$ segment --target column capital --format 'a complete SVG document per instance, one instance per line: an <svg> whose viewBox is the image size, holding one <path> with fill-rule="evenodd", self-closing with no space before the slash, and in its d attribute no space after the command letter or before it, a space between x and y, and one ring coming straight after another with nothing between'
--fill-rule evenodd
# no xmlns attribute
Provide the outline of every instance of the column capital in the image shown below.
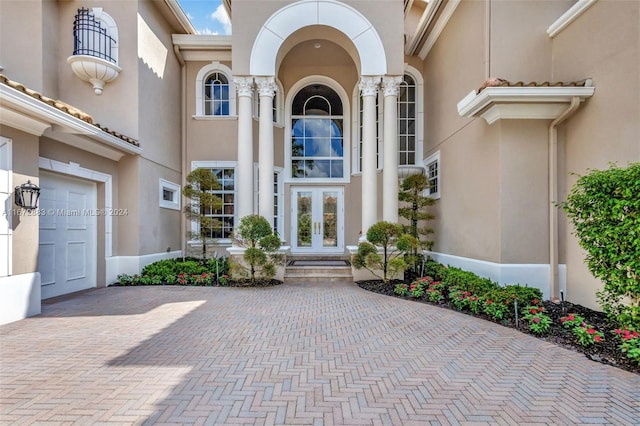
<svg viewBox="0 0 640 426"><path fill-rule="evenodd" d="M239 98L240 97L244 96L251 97L253 93L253 77L249 76L240 76L236 77L233 77L234 85L235 83Z"/></svg>
<svg viewBox="0 0 640 426"><path fill-rule="evenodd" d="M378 89L380 81L380 76L361 76L359 84L359 88L363 97L366 96L376 96Z"/></svg>
<svg viewBox="0 0 640 426"><path fill-rule="evenodd" d="M403 76L383 76L382 81L382 85L383 93L385 97L390 96L399 96L399 87L403 80Z"/></svg>
<svg viewBox="0 0 640 426"><path fill-rule="evenodd" d="M277 85L275 81L275 77L271 76L262 76L260 77L255 77L255 81L259 92L260 97L266 96L272 98L277 90Z"/></svg>

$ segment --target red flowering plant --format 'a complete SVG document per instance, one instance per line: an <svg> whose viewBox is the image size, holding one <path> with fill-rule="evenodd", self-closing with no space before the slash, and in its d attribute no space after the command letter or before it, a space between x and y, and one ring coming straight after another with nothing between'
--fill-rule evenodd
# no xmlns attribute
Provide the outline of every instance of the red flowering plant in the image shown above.
<svg viewBox="0 0 640 426"><path fill-rule="evenodd" d="M409 286L409 295L414 298L419 298L424 295L424 286L421 280L417 280L412 282Z"/></svg>
<svg viewBox="0 0 640 426"><path fill-rule="evenodd" d="M409 285L405 283L400 283L396 285L394 289L394 293L400 296L405 296L408 294L409 290Z"/></svg>
<svg viewBox="0 0 640 426"><path fill-rule="evenodd" d="M621 344L619 345L619 349L629 358L636 363L640 365L640 335L634 327L630 326L625 326L622 328L614 330L614 334L621 340Z"/></svg>
<svg viewBox="0 0 640 426"><path fill-rule="evenodd" d="M530 330L537 334L544 334L548 332L550 328L552 322L550 317L544 313L544 307L540 306L528 306L523 309L522 319L528 322Z"/></svg>
<svg viewBox="0 0 640 426"><path fill-rule="evenodd" d="M579 344L585 347L592 345L592 344L601 342L604 338L604 334L596 330L594 326L587 324L582 316L574 314L569 314L566 316L561 318L560 320L564 328L571 329L574 335L577 337Z"/></svg>
<svg viewBox="0 0 640 426"><path fill-rule="evenodd" d="M581 316L574 314L568 314L567 316L559 318L564 328L571 329L575 328L576 327L580 327L584 322L584 318Z"/></svg>

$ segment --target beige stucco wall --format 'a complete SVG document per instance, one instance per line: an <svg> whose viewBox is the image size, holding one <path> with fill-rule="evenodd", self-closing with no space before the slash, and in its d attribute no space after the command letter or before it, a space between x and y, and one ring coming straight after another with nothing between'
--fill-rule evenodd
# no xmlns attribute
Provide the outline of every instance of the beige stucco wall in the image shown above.
<svg viewBox="0 0 640 426"><path fill-rule="evenodd" d="M97 123L136 139L140 139L139 128L141 110L140 109L138 41L138 7L135 1L118 2L117 4L91 0L84 2L59 2L60 20L58 35L59 47L57 61L59 80L59 98L64 101L79 108L92 115ZM107 83L101 96L95 95L91 84L85 82L76 77L66 60L73 53L73 21L79 7L93 8L100 7L115 20L118 27L119 41L119 65L122 69L118 78L111 83Z"/></svg>
<svg viewBox="0 0 640 426"><path fill-rule="evenodd" d="M0 65L4 68L1 72L13 80L18 81L34 90L41 91L45 88L43 76L44 68L43 35L43 6L40 1L27 1L10 0L0 2Z"/></svg>
<svg viewBox="0 0 640 426"><path fill-rule="evenodd" d="M12 219L12 275L37 272L39 231L39 215L32 214L24 215L25 211L14 204L12 196L12 202L9 207L15 212L19 211L24 214L13 214ZM38 155L38 137L2 125L0 129L0 135L7 138L12 139L12 153L13 185L18 186L29 181L39 186Z"/></svg>
<svg viewBox="0 0 640 426"><path fill-rule="evenodd" d="M611 161L623 166L630 162L640 162L640 84L640 3L631 1L619 2L601 1L596 3L553 39L553 79L558 80L575 80L591 77L596 88L594 94L565 125L564 150L564 162L561 166L561 199L565 199L566 194L578 178L570 173L584 174L589 169L606 169ZM584 264L584 251L580 249L569 225L564 228L564 248L566 255L568 288L567 297L586 306L597 307L595 292L601 288L601 283L593 278Z"/></svg>

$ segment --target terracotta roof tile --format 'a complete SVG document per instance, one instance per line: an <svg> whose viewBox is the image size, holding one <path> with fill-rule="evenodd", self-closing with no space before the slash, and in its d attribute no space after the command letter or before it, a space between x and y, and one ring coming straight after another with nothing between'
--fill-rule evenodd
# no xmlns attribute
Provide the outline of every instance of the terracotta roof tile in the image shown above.
<svg viewBox="0 0 640 426"><path fill-rule="evenodd" d="M499 78L493 78L493 77L486 80L483 84L477 91L478 94L487 87L586 87L591 86L591 79L585 79L577 81L567 82L551 82L547 81L541 82L534 82L524 83L523 81L511 82L507 80Z"/></svg>
<svg viewBox="0 0 640 426"><path fill-rule="evenodd" d="M17 82L11 80L4 75L0 73L0 83L4 84L48 105L68 114L87 123L95 126L101 130L114 136L134 146L139 147L139 142L132 138L104 127L99 124L95 123L92 116L73 106L60 100L56 100L47 97L38 92L32 90Z"/></svg>

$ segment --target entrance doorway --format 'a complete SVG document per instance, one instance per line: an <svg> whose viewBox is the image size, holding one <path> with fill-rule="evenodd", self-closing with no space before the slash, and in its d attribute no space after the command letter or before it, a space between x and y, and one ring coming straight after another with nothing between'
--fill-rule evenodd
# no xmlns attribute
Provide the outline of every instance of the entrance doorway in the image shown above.
<svg viewBox="0 0 640 426"><path fill-rule="evenodd" d="M291 238L292 244L292 252L296 253L333 254L340 254L344 252L344 187L293 187L291 196L292 208L292 234Z"/></svg>

